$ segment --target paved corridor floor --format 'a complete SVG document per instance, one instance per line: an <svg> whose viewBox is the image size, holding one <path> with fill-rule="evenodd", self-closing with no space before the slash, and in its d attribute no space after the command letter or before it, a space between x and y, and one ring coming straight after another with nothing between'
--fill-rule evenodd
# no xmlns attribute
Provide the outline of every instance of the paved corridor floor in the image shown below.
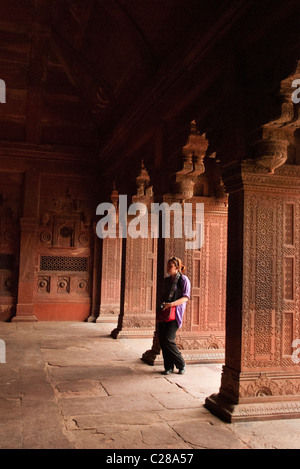
<svg viewBox="0 0 300 469"><path fill-rule="evenodd" d="M152 346L152 339L113 339L108 335L113 328L112 324L68 322L39 322L35 323L0 323L0 339L4 340L6 347L6 363L0 363L0 449L172 449L235 449L300 448L300 420L280 420L276 421L226 424L209 413L203 406L205 398L219 389L221 372L221 364L188 365L186 374L181 376L176 373L168 376L161 376L162 365L148 366L140 360L141 354Z"/></svg>

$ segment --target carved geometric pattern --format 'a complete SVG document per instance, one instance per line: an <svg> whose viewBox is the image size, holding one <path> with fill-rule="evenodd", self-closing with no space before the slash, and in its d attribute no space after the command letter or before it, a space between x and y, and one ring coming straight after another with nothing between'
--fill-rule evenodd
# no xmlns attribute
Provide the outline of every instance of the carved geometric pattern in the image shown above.
<svg viewBox="0 0 300 469"><path fill-rule="evenodd" d="M86 246L89 242L89 237L88 233L81 233L78 238L79 243L84 246Z"/></svg>
<svg viewBox="0 0 300 469"><path fill-rule="evenodd" d="M200 324L200 315L201 311L200 306L200 298L195 296L193 299L192 312L192 322L194 326L199 326Z"/></svg>
<svg viewBox="0 0 300 469"><path fill-rule="evenodd" d="M3 288L5 292L11 292L13 289L13 281L10 277L6 277L8 278L5 278L3 286L5 288Z"/></svg>
<svg viewBox="0 0 300 469"><path fill-rule="evenodd" d="M257 262L256 266L257 270L256 295L256 305L257 309L271 309L273 296L272 292L273 282L273 259L272 252L273 254L274 219L273 221L274 215L272 207L266 205L256 207L256 241L257 251L256 249Z"/></svg>
<svg viewBox="0 0 300 469"><path fill-rule="evenodd" d="M79 278L77 282L77 293L85 294L88 293L88 288L89 288L88 284L88 280L84 278Z"/></svg>
<svg viewBox="0 0 300 469"><path fill-rule="evenodd" d="M284 315L283 328L283 354L286 355L291 355L292 353L293 332L293 313L285 313Z"/></svg>
<svg viewBox="0 0 300 469"><path fill-rule="evenodd" d="M300 299L299 295L300 287L299 275L300 267L300 210L299 191L295 198L285 191L288 178L282 178L282 189L277 187L277 193L268 192L265 186L261 185L261 191L245 193L244 255L243 314L243 365L248 369L279 368L291 369L295 367L291 357L293 340L300 337ZM277 380L278 388L270 383L256 383L251 392L249 386L246 396L256 396L298 393L300 386L288 384L285 390L281 388L283 381ZM281 167L280 172L287 172L287 168ZM257 182L259 178L253 178L253 182Z"/></svg>
<svg viewBox="0 0 300 469"><path fill-rule="evenodd" d="M73 230L69 227L67 226L63 226L65 227L60 228L59 232L60 236L64 238L68 238L72 236L73 232Z"/></svg>
<svg viewBox="0 0 300 469"><path fill-rule="evenodd" d="M57 282L57 292L60 293L70 293L70 278L66 277L58 277Z"/></svg>
<svg viewBox="0 0 300 469"><path fill-rule="evenodd" d="M209 288L208 295L208 303L209 307L207 316L206 321L210 324L218 324L218 318L219 320L221 301L220 303L221 283L221 264L220 259L221 255L220 250L221 226L215 223L211 223L208 225L209 235L209 243L210 249L208 262L209 274L209 278L213 283L213 288Z"/></svg>
<svg viewBox="0 0 300 469"><path fill-rule="evenodd" d="M269 311L263 311L261 310L255 314L255 353L258 355L262 355L271 354L271 316Z"/></svg>
<svg viewBox="0 0 300 469"><path fill-rule="evenodd" d="M284 241L286 245L293 245L294 243L294 204L285 204L285 217L284 221L285 237Z"/></svg>
<svg viewBox="0 0 300 469"><path fill-rule="evenodd" d="M0 254L0 270L13 270L14 266L14 255L10 254Z"/></svg>
<svg viewBox="0 0 300 469"><path fill-rule="evenodd" d="M51 241L52 237L50 232L42 232L40 235L40 239L42 242L49 243Z"/></svg>
<svg viewBox="0 0 300 469"><path fill-rule="evenodd" d="M293 300L294 298L294 258L290 257L286 257L284 260L284 299L289 300Z"/></svg>
<svg viewBox="0 0 300 469"><path fill-rule="evenodd" d="M41 293L50 293L50 277L48 276L39 276L38 279L38 292Z"/></svg>
<svg viewBox="0 0 300 469"><path fill-rule="evenodd" d="M101 305L105 305L116 304L120 303L120 293L121 271L122 240L121 238L110 238L108 237L103 240L103 253L102 270L101 293Z"/></svg>
<svg viewBox="0 0 300 469"><path fill-rule="evenodd" d="M55 256L41 256L40 261L40 271L73 271L71 272L79 271L77 272L84 271L88 270L88 257L77 257Z"/></svg>
<svg viewBox="0 0 300 469"><path fill-rule="evenodd" d="M283 207L280 198L267 196L263 194L252 194L246 196L246 203L244 237L244 264L246 271L244 286L244 323L243 362L245 366L252 368L274 366L275 362L279 364L282 344L278 331L282 323L282 308L278 304L282 306L281 297L283 287L279 273L283 269L279 262L283 244L282 231L277 226L283 227Z"/></svg>

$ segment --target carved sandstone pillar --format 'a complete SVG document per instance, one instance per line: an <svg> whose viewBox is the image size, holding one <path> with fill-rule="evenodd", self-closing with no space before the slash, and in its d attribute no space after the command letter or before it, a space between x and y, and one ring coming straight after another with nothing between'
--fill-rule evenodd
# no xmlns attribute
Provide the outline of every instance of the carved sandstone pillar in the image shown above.
<svg viewBox="0 0 300 469"><path fill-rule="evenodd" d="M183 236L174 238L174 224L184 220L184 205L174 202L172 195L166 195L163 200L175 209L171 211L171 236L167 238L158 240L163 244L164 268L168 259L174 256L181 258L186 268L186 274L191 282L191 298L187 305L184 317L182 328L177 331L176 342L187 363L216 362L224 362L225 341L226 265L227 233L227 198L201 197L193 197L187 202L192 206L193 230L196 231L196 204L203 204L204 214L202 235L204 235L203 244L191 249L183 225ZM142 359L150 365L161 362L159 344L155 333L152 349L145 352ZM164 269L164 276L168 275Z"/></svg>
<svg viewBox="0 0 300 469"><path fill-rule="evenodd" d="M117 328L113 330L111 334L113 338L122 337L152 337L155 324L156 282L157 239L152 235L151 214L151 204L153 201L153 194L149 176L142 162L141 173L137 179L137 195L133 197L132 203L141 203L147 210L146 216L148 220L146 227L145 236L139 236L135 237L131 235L129 225L137 217L128 216L127 237L123 239L122 256L121 304L121 308L118 320Z"/></svg>
<svg viewBox="0 0 300 469"><path fill-rule="evenodd" d="M122 279L123 298L123 304L119 318L118 327L112 333L112 337L152 337L155 325L155 294L156 278L155 269L156 247L156 240L149 238L145 239L137 238L139 239L126 238L126 250L125 271Z"/></svg>
<svg viewBox="0 0 300 469"><path fill-rule="evenodd" d="M101 263L100 246L100 240L96 233L96 222L93 222L93 232L94 236L93 247L93 262L92 285L92 296L91 313L87 320L89 322L96 322L99 315L100 303L100 291L99 287L100 283Z"/></svg>
<svg viewBox="0 0 300 469"><path fill-rule="evenodd" d="M102 240L102 268L100 310L99 317L97 318L97 322L113 322L117 323L117 319L120 312L120 300L121 278L122 241L122 238L116 238L108 237Z"/></svg>
<svg viewBox="0 0 300 469"><path fill-rule="evenodd" d="M164 194L163 200L172 210L170 219L171 223L170 236L159 240L160 246L159 250L164 259L164 267L170 257L175 256L181 258L187 269L186 274L191 280L191 299L187 304L182 327L177 333L177 343L187 363L198 363L203 361L218 362L224 362L225 332L226 261L227 227L227 198L222 190L218 177L218 168L212 157L208 165L208 172L204 166L204 157L209 144L205 135L200 135L193 120L191 124L191 131L186 144L182 150L182 167L175 175L174 194ZM191 238L185 230L184 223L186 206L192 207L191 211L194 233L198 224L202 225L203 244L199 245L196 239L193 247L189 241ZM157 337L155 333L152 349L145 352L142 358L145 362L151 365L161 362ZM203 204L204 218L199 220L197 216L197 204ZM181 220L182 226L182 235L178 234L178 224ZM211 191L217 196L208 196Z"/></svg>
<svg viewBox="0 0 300 469"><path fill-rule="evenodd" d="M226 355L219 394L213 395L206 399L206 407L214 413L227 421L270 419L300 416L300 366L293 358L293 340L300 338L300 285L299 281L300 265L300 167L288 165L277 168L273 175L268 169L251 162L236 162L227 166L224 171L224 181L229 193L228 251L226 337Z"/></svg>
<svg viewBox="0 0 300 469"><path fill-rule="evenodd" d="M182 327L177 334L177 345L181 350L186 362L192 363L207 362L224 362L225 346L226 285L227 237L227 198L203 197L194 197L188 201L193 205L193 217L195 221L195 205L200 203L204 204L204 233L203 245L197 249L186 249L184 245L181 254L187 269L187 274L191 282L191 298L188 303Z"/></svg>
<svg viewBox="0 0 300 469"><path fill-rule="evenodd" d="M37 321L34 311L34 302L33 298L36 287L35 282L35 260L37 237L39 223L38 218L39 202L40 180L38 171L31 169L26 172L23 216L20 221L21 234L20 235L20 249L19 272L18 299L16 314L12 321Z"/></svg>
<svg viewBox="0 0 300 469"><path fill-rule="evenodd" d="M119 229L119 224L117 223L114 231L110 233L108 231L108 236L103 239L101 243L102 248L101 259L102 270L100 292L100 305L99 314L96 322L111 322L117 324L118 317L120 313L121 278L122 245L122 238L118 237ZM116 220L120 219L119 218L118 203L119 195L114 183L111 199L116 211Z"/></svg>

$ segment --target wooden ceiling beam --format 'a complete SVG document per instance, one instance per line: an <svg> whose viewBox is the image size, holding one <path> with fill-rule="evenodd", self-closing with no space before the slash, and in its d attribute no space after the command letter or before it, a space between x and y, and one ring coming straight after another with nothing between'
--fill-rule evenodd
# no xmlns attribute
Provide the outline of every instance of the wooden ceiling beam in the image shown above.
<svg viewBox="0 0 300 469"><path fill-rule="evenodd" d="M113 94L109 87L101 79L93 68L58 32L53 29L53 44L54 50L62 66L72 85L76 87L83 104L89 110L94 121L97 126L100 126L103 119L107 116L107 112L111 106L114 100Z"/></svg>
<svg viewBox="0 0 300 469"><path fill-rule="evenodd" d="M51 13L52 3L48 0L35 0L32 27L30 62L28 86L27 111L26 142L30 143L39 144L41 140L42 126L42 117L47 69L49 49L51 34L51 28L49 22L49 18L51 18Z"/></svg>
<svg viewBox="0 0 300 469"><path fill-rule="evenodd" d="M97 0L101 7L105 9L114 19L114 21L118 22L126 32L126 33L132 40L138 50L142 60L146 66L152 67L156 60L151 49L149 44L146 39L144 35L136 23L129 15L120 4L117 0Z"/></svg>

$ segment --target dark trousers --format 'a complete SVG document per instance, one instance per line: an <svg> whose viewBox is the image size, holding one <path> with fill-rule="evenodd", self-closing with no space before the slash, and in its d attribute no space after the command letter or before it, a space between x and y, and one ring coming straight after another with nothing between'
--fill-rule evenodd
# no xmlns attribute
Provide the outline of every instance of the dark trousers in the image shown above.
<svg viewBox="0 0 300 469"><path fill-rule="evenodd" d="M183 358L175 342L176 334L178 327L177 321L175 319L174 321L158 323L158 332L159 340L162 351L164 362L164 366L165 370L173 369L175 365L179 370L185 368L185 363Z"/></svg>

